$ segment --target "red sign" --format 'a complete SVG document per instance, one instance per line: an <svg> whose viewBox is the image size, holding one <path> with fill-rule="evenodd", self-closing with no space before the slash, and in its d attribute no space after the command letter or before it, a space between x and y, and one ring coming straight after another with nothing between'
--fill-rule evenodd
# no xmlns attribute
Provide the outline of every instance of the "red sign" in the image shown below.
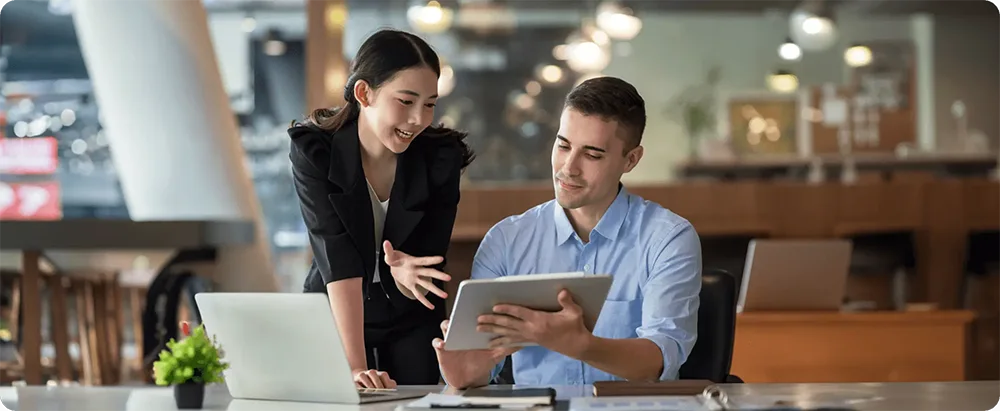
<svg viewBox="0 0 1000 411"><path fill-rule="evenodd" d="M60 188L58 182L50 181L37 183L10 183L0 182L0 220L58 220L62 218L61 209Z"/></svg>
<svg viewBox="0 0 1000 411"><path fill-rule="evenodd" d="M0 138L0 174L54 174L57 170L58 160L56 139L52 137L43 137L39 138Z"/></svg>

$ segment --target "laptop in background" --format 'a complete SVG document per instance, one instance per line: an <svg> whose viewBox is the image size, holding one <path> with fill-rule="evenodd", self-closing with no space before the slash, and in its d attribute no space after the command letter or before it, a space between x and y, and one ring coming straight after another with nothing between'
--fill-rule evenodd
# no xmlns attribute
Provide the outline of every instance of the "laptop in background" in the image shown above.
<svg viewBox="0 0 1000 411"><path fill-rule="evenodd" d="M343 345L326 295L321 293L203 293L194 295L207 334L216 337L224 353L223 360L231 364L224 374L230 395L235 399L289 401L347 404L359 404L417 398L441 389L402 386L394 390L366 390L356 388Z"/></svg>
<svg viewBox="0 0 1000 411"><path fill-rule="evenodd" d="M845 294L853 244L847 239L793 240L754 239L749 243L746 261L737 306L737 312L762 311L840 311Z"/></svg>

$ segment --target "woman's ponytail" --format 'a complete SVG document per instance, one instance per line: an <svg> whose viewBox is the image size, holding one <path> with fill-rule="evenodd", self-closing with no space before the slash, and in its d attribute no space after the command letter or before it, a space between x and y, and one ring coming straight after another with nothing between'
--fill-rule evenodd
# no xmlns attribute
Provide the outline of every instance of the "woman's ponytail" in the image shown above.
<svg viewBox="0 0 1000 411"><path fill-rule="evenodd" d="M314 110L308 117L307 121L327 132L335 132L349 122L357 120L360 114L360 108L353 92L354 84L357 80L352 75L345 86L343 97L346 102L344 106L340 108L322 108Z"/></svg>

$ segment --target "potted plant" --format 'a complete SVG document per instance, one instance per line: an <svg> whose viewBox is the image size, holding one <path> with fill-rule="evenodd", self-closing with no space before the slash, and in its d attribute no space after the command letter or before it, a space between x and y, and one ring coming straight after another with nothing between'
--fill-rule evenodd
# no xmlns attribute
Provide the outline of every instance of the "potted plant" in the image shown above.
<svg viewBox="0 0 1000 411"><path fill-rule="evenodd" d="M699 147L704 139L709 138L716 132L716 110L716 89L721 79L721 70L717 67L711 67L707 72L703 83L685 87L682 92L672 98L668 104L665 113L672 119L680 123L688 137L690 155L693 159L698 156Z"/></svg>
<svg viewBox="0 0 1000 411"><path fill-rule="evenodd" d="M180 341L170 340L167 344L167 348L159 352L159 358L153 366L156 385L173 386L175 400L178 409L196 409L201 408L204 400L204 388L206 384L215 383L220 383L224 381L223 372L230 365L222 361L223 353L221 348L214 339L210 339L206 334L202 324L189 333L188 324L182 324L184 338Z"/></svg>

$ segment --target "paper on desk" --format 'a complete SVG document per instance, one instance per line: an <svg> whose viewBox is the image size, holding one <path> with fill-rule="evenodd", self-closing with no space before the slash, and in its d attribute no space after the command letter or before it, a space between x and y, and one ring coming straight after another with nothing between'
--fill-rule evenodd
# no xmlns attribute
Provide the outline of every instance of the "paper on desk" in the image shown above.
<svg viewBox="0 0 1000 411"><path fill-rule="evenodd" d="M459 407L470 402L468 398L458 395L449 395L443 394L431 393L422 398L411 402L406 405L407 409L421 408L426 409L430 409L432 404L441 407ZM522 404L505 404L500 407L502 409L509 409L528 410L534 406Z"/></svg>
<svg viewBox="0 0 1000 411"><path fill-rule="evenodd" d="M570 411L593 411L597 410L608 411L628 410L633 411L686 411L709 410L697 396L617 396L615 397L597 397L575 398L571 399Z"/></svg>

